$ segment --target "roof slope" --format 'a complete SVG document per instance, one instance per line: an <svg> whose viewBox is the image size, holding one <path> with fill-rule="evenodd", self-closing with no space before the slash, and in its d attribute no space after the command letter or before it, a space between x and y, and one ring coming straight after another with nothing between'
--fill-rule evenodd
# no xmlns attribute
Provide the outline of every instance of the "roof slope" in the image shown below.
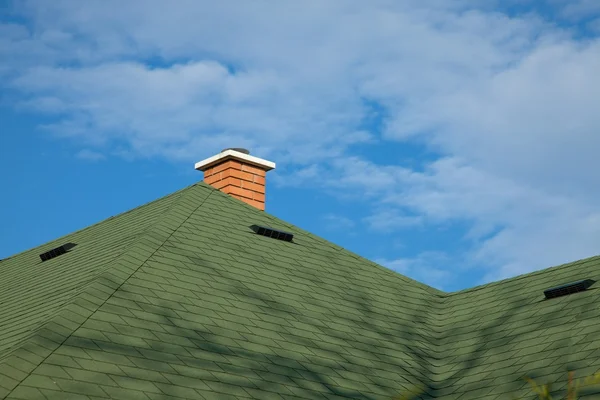
<svg viewBox="0 0 600 400"><path fill-rule="evenodd" d="M161 215L182 193L176 193L162 199L92 226L36 248L2 261L0 265L2 276L0 283L0 303L2 307L0 314L0 359L4 358L9 350L27 338L30 332L38 327L63 306L73 300L111 266L114 261L147 229L158 219ZM41 262L39 254L68 242L74 242L78 245L72 255L62 257L58 259Z"/></svg>
<svg viewBox="0 0 600 400"><path fill-rule="evenodd" d="M587 291L549 300L545 300L544 290L566 283L586 279L600 280L600 257L594 257L478 287L449 294L444 299L438 329L444 333L441 340L435 344L435 352L442 361L434 371L435 380L432 384L439 389L438 394L451 393L450 397L440 398L468 398L487 399L510 398L508 394L531 393L530 385L520 378L526 375L533 378L538 382L557 382L553 387L561 396L565 393L569 371L576 371L577 377L587 377L600 371L600 291L597 284ZM597 386L583 390L580 398L600 398L600 391Z"/></svg>
<svg viewBox="0 0 600 400"><path fill-rule="evenodd" d="M452 399L491 398L523 388L523 382L512 383L530 369L541 370L540 357L549 356L555 364L545 375L554 379L570 359L578 361L577 371L599 369L598 313L591 302L598 296L596 289L544 303L542 289L581 277L595 279L600 262L598 258L456 293L447 294L390 271L200 183L172 195L0 263L1 282L0 295L0 399L120 398L125 399L343 399L388 399L404 391L411 382L426 385L425 398ZM292 244L256 235L249 228L255 224L291 231L295 235ZM70 240L78 245L70 252L41 264L38 254ZM577 354L565 357L566 344L576 346ZM576 335L567 336L568 323L575 323Z"/></svg>

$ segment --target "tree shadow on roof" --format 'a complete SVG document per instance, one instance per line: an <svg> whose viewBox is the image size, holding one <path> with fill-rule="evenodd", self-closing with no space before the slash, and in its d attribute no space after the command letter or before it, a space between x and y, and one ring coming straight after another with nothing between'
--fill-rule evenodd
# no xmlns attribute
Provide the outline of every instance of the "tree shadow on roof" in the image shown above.
<svg viewBox="0 0 600 400"><path fill-rule="evenodd" d="M384 301L374 292L358 285L350 285L328 295L300 291L278 292L221 267L210 276L204 267L199 275L194 263L211 264L200 256L171 269L180 271L177 281L160 278L160 270L145 279L134 278L124 285L55 353L34 374L47 375L49 364L61 368L66 377L55 376L57 388L82 394L100 390L116 398L118 388L142 391L152 399L195 398L267 398L278 395L283 398L387 400L401 394L413 384L422 384L426 388L420 399L444 399L446 395L480 398L499 386L505 394L520 390L528 384L520 380L527 363L518 364L520 337L540 331L545 321L537 317L523 327L519 314L535 306L527 296L515 296L503 310L487 315L476 310L461 316L445 315L442 300L434 296L410 299L400 292ZM571 343L563 342L549 343L548 350L566 348ZM47 398L60 398L60 393L41 388ZM510 367L501 376L494 368L505 363ZM549 312L562 312L558 304ZM539 359L532 353L530 363Z"/></svg>

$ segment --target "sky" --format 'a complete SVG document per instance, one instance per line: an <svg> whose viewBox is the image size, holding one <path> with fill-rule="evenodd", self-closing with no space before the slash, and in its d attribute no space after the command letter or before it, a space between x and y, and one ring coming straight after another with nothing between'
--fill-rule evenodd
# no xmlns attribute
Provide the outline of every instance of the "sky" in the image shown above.
<svg viewBox="0 0 600 400"><path fill-rule="evenodd" d="M278 168L268 173L266 211L371 260L441 290L454 291L600 254L600 2L596 0L392 0L220 1L87 0L0 1L0 260L202 181L202 173L193 169L194 163L230 147L245 147L255 156L276 162Z"/></svg>

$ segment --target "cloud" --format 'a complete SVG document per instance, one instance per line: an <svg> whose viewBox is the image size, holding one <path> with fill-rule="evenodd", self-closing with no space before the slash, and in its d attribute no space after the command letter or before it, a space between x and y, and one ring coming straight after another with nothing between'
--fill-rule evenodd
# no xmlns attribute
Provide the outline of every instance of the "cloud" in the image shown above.
<svg viewBox="0 0 600 400"><path fill-rule="evenodd" d="M341 231L348 230L356 226L356 222L349 218L342 215L332 214L328 214L322 217L324 221L327 229Z"/></svg>
<svg viewBox="0 0 600 400"><path fill-rule="evenodd" d="M484 283L595 255L597 251L597 239L600 235L600 209L592 199L570 193L545 192L543 185L524 185L513 179L491 173L455 158L445 158L432 163L422 172L415 172L400 166L382 166L369 161L345 158L330 163L319 172L319 180L302 181L300 176L291 180L301 185L317 185L324 190L333 189L332 193L352 191L362 194L364 203L372 203L371 214L365 219L372 229L397 232L417 226L433 230L436 226L468 224L467 231L456 230L467 248L446 261L464 273L475 269L481 277L475 283ZM422 256L401 257L411 259Z"/></svg>
<svg viewBox="0 0 600 400"><path fill-rule="evenodd" d="M458 275L452 272L448 266L450 257L442 252L424 252L417 257L409 258L388 259L382 258L373 260L377 263L401 274L428 285L439 289L449 291L453 286Z"/></svg>
<svg viewBox="0 0 600 400"><path fill-rule="evenodd" d="M404 212L400 210L386 207L380 209L376 209L368 216L363 219L372 230L384 232L391 232L398 231L409 228L413 229L422 224L422 217L417 215L408 215Z"/></svg>
<svg viewBox="0 0 600 400"><path fill-rule="evenodd" d="M292 162L321 158L328 154L338 154L349 145L369 140L370 136L367 132L352 129L352 121L359 119L358 104L333 95L311 102L293 98L301 89L294 83L268 72L229 72L226 66L217 62L199 61L162 68L152 68L136 63L109 63L87 68L66 68L44 67L31 68L13 81L10 87L24 93L36 93L18 104L45 112L68 112L68 116L54 125L56 131L67 132L91 143L107 143L125 141L133 150L146 156L164 156L177 159L196 157L203 153L212 153L234 143L263 151L267 155L275 149L282 149ZM341 105L337 113L326 114L326 108L332 102L348 103L346 111ZM280 103L280 98L290 98L289 102ZM321 134L324 129L329 131L327 135ZM357 117L351 116L355 108Z"/></svg>
<svg viewBox="0 0 600 400"><path fill-rule="evenodd" d="M275 182L317 187L337 196L359 200L371 208L365 221L374 229L395 231L418 225L426 228L442 224L468 225L461 234L469 249L452 255L445 263L476 264L486 280L510 276L597 253L600 182L597 176L600 120L596 105L600 91L600 42L598 37L580 37L581 26L548 19L554 16L576 21L594 18L596 3L582 0L565 4L550 0L544 6L555 6L550 14L534 7L536 2L521 3L524 13L493 10L506 2L455 1L306 1L300 7L276 2L249 3L180 1L177 7L164 8L160 2L55 0L14 2L14 12L28 20L27 26L7 23L0 27L0 71L16 105L56 116L59 121L50 127L93 151L103 145L126 154L195 161L231 145L251 148L254 155L278 160ZM442 156L417 171L401 162L386 163L351 152L366 142L397 146L416 142ZM425 255L406 255L392 265L424 265L441 280L446 269L433 267L440 259ZM381 130L366 123L372 110L371 104L382 110Z"/></svg>
<svg viewBox="0 0 600 400"><path fill-rule="evenodd" d="M593 0L578 0L566 2L564 3L558 0L550 0L555 5L561 7L561 13L564 17L575 20L587 18L600 15L600 5L597 1Z"/></svg>
<svg viewBox="0 0 600 400"><path fill-rule="evenodd" d="M77 151L76 157L83 160L96 162L95 161L105 160L103 159L107 158L101 153L87 149L84 149L78 152Z"/></svg>
<svg viewBox="0 0 600 400"><path fill-rule="evenodd" d="M3 48L21 61L14 71L20 71L12 86L28 97L25 103L35 107L42 97L60 97L69 113L56 128L88 133L98 143L124 142L137 153L187 159L214 152L226 142L240 141L264 155L305 163L344 153L346 147L372 140L374 133L358 128L367 111L363 99L377 95L378 87L391 87L393 102L422 97L433 92L456 87L482 68L506 64L505 50L510 53L509 61L527 45L527 40L541 23L474 11L459 14L447 7L427 8L408 1L398 5L383 1L369 7L357 2L306 2L296 9L270 2L268 14L263 11L267 4L230 7L227 2L206 4L187 1L166 10L157 3L133 1L118 5L120 12L115 15L112 1L78 3L66 0L51 2L30 1L14 3L17 11L31 20L31 29L20 28ZM38 56L33 60L26 57L30 51ZM31 68L24 68L27 59Z"/></svg>
<svg viewBox="0 0 600 400"><path fill-rule="evenodd" d="M596 19L591 20L587 25L590 30L591 31L597 34L600 34L600 18L596 18Z"/></svg>

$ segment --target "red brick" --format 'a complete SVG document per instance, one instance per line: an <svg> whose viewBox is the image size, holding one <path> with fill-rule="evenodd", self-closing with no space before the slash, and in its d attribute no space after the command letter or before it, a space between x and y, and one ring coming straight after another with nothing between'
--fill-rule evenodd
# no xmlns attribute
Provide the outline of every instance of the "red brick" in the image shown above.
<svg viewBox="0 0 600 400"><path fill-rule="evenodd" d="M204 171L204 182L223 192L249 204L258 209L265 210L265 181L266 171L258 167L246 164L237 160L229 160L220 164L214 166Z"/></svg>
<svg viewBox="0 0 600 400"><path fill-rule="evenodd" d="M223 178L231 176L232 177L238 178L246 181L253 182L254 178L255 175L247 172L244 172L240 170L233 169L229 169L222 172L222 176Z"/></svg>
<svg viewBox="0 0 600 400"><path fill-rule="evenodd" d="M265 186L250 182L245 181L241 181L241 186L242 188L251 190L255 192L261 193L265 193Z"/></svg>
<svg viewBox="0 0 600 400"><path fill-rule="evenodd" d="M253 182L257 184L264 185L266 184L266 180L264 176L254 175L253 176Z"/></svg>
<svg viewBox="0 0 600 400"><path fill-rule="evenodd" d="M265 177L266 175L266 171L257 167L245 164L243 164L241 170L247 172L260 176Z"/></svg>
<svg viewBox="0 0 600 400"><path fill-rule="evenodd" d="M249 199L253 199L253 192L249 190L240 188L239 186L227 186L227 187L223 189L223 191L229 194L234 194Z"/></svg>
<svg viewBox="0 0 600 400"><path fill-rule="evenodd" d="M229 194L230 196L239 200L244 201L245 199L244 197L236 195L237 194Z"/></svg>
<svg viewBox="0 0 600 400"><path fill-rule="evenodd" d="M266 197L264 193L253 192L253 200L258 201L264 203L265 203L265 197Z"/></svg>
<svg viewBox="0 0 600 400"><path fill-rule="evenodd" d="M220 164L213 167L212 166L213 172L214 173L221 172L231 168L234 169L241 170L243 165L239 162L234 160L230 160Z"/></svg>
<svg viewBox="0 0 600 400"><path fill-rule="evenodd" d="M205 178L214 174L214 168L211 167L211 168L205 170L204 172L204 176Z"/></svg>
<svg viewBox="0 0 600 400"><path fill-rule="evenodd" d="M218 189L221 189L227 186L241 187L241 180L236 178L231 177L227 177L229 178L222 179L212 184L212 186Z"/></svg>
<svg viewBox="0 0 600 400"><path fill-rule="evenodd" d="M221 173L217 173L209 176L207 177L205 174L204 182L210 185L211 185L221 180Z"/></svg>
<svg viewBox="0 0 600 400"><path fill-rule="evenodd" d="M266 210L265 209L265 205L263 202L259 202L254 200L247 199L243 199L242 201L262 211Z"/></svg>

